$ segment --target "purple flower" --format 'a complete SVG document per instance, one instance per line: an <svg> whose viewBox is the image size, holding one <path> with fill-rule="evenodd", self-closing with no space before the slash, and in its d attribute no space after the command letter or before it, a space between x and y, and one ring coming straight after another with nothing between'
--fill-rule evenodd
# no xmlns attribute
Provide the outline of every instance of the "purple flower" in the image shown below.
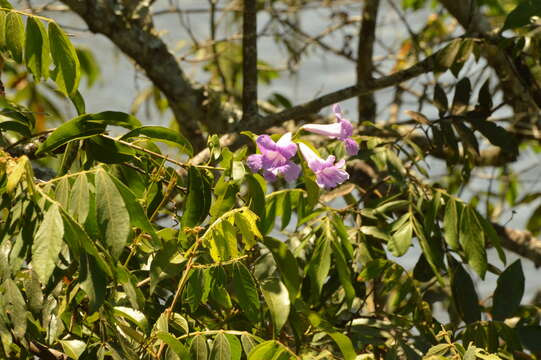
<svg viewBox="0 0 541 360"><path fill-rule="evenodd" d="M300 174L301 168L290 160L297 153L297 145L291 141L292 135L289 131L281 137L276 143L267 135L261 135L257 138L256 142L261 154L256 154L248 156L247 160L247 164L252 172L263 171L263 175L267 181L272 182L276 180L279 175L283 175L286 181L290 182L296 180Z"/></svg>
<svg viewBox="0 0 541 360"><path fill-rule="evenodd" d="M333 107L333 111L337 119L337 122L333 124L307 124L301 127L303 129L315 133L331 137L332 138L336 138L344 142L346 150L349 155L356 155L359 150L359 145L351 137L353 133L353 127L350 121L344 118L339 104L335 104Z"/></svg>
<svg viewBox="0 0 541 360"><path fill-rule="evenodd" d="M321 158L305 144L299 143L300 150L307 162L309 167L316 175L316 181L320 188L331 189L344 182L349 179L349 175L343 168L345 164L345 160L340 160L335 165L335 157L331 155L325 160Z"/></svg>

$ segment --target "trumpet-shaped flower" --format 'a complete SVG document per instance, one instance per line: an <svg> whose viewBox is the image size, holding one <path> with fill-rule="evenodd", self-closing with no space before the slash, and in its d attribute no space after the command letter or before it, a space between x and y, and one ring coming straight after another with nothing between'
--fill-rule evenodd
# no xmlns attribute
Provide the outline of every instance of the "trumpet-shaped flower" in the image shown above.
<svg viewBox="0 0 541 360"><path fill-rule="evenodd" d="M353 133L353 126L350 121L344 118L339 104L335 104L333 107L333 111L337 119L337 122L333 124L307 124L301 127L304 130L338 139L344 142L346 150L349 155L356 155L359 150L359 145L351 137Z"/></svg>
<svg viewBox="0 0 541 360"><path fill-rule="evenodd" d="M276 143L267 135L261 135L256 139L256 143L261 153L250 155L247 159L247 165L253 173L262 170L264 176L267 181L272 182L276 180L278 176L283 175L286 181L290 182L296 180L300 174L301 168L290 160L297 153L297 145L291 140L292 134L286 132Z"/></svg>
<svg viewBox="0 0 541 360"><path fill-rule="evenodd" d="M331 189L344 182L349 179L349 174L343 169L345 165L345 161L341 160L335 163L335 157L331 155L325 160L321 158L312 150L306 145L302 143L299 143L299 148L309 167L316 175L316 181L319 187L327 189Z"/></svg>

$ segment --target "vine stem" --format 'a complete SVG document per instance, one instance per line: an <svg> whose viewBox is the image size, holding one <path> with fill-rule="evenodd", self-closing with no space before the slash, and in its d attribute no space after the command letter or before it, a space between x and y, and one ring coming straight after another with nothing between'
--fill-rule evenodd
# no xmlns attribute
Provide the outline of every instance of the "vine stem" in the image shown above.
<svg viewBox="0 0 541 360"><path fill-rule="evenodd" d="M183 273L178 285L174 296L171 304L165 311L165 312L169 318L172 314L174 308L180 297L188 279L188 276L193 266L194 259L198 248L201 243L201 238L197 235L195 243L192 246L186 253L188 260L186 267ZM161 341L159 349L156 355L156 359L160 359L162 353L165 347L165 342Z"/></svg>
<svg viewBox="0 0 541 360"><path fill-rule="evenodd" d="M16 13L22 15L29 17L31 17L42 20L48 22L52 23L56 23L57 22L53 19L29 13L24 11L0 7L0 10L10 12Z"/></svg>
<svg viewBox="0 0 541 360"><path fill-rule="evenodd" d="M225 170L225 168L220 167L216 167L204 165L198 165L187 163L180 162L170 158L168 156L157 153L140 146L134 144L105 134L101 134L100 136L107 139L112 140L119 143L137 150L142 151L146 153L155 157L160 158L166 161L182 167L186 167L193 166L199 168L213 170Z"/></svg>

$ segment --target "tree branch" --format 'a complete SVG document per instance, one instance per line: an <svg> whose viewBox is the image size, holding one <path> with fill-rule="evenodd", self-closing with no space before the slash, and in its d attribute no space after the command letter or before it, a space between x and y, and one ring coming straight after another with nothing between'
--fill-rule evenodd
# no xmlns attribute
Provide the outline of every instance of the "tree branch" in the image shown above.
<svg viewBox="0 0 541 360"><path fill-rule="evenodd" d="M529 231L523 230L518 230L505 227L495 223L493 225L502 240L502 246L507 249L532 261L537 268L541 267L541 240L534 237Z"/></svg>
<svg viewBox="0 0 541 360"><path fill-rule="evenodd" d="M137 63L146 73L148 77L165 95L174 114L180 129L192 142L196 149L201 149L206 145L198 123L204 124L209 132L219 133L223 130L232 114L224 109L217 98L209 90L191 83L185 75L175 58L166 45L160 38L154 28L148 9L149 4L144 1L136 2L134 8L124 7L121 2L90 0L62 0L67 5L85 21L92 32L102 34L109 38L118 48Z"/></svg>
<svg viewBox="0 0 541 360"><path fill-rule="evenodd" d="M258 78L257 73L257 19L256 0L244 0L243 23L243 38L242 42L243 48L243 95L242 100L243 104L243 117L242 121L250 121L250 119L257 117L258 113L257 94L257 82Z"/></svg>
<svg viewBox="0 0 541 360"><path fill-rule="evenodd" d="M364 6L358 40L357 65L357 86L362 86L362 84L373 80L373 68L374 70L373 58L376 24L377 17L380 0L366 0ZM366 121L374 122L376 115L376 104L373 93L369 93L358 97L358 118L359 122Z"/></svg>

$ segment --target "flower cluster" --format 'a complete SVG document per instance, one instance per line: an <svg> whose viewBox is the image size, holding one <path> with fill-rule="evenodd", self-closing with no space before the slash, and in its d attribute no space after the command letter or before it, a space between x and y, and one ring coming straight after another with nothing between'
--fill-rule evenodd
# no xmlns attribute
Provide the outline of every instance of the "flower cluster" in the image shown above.
<svg viewBox="0 0 541 360"><path fill-rule="evenodd" d="M296 180L300 174L301 167L292 161L297 152L297 144L293 142L291 133L285 133L276 143L267 135L259 135L256 141L260 154L249 155L246 163L252 172L261 172L267 181L274 182L279 176L283 176L285 180L290 182ZM315 173L317 184L322 188L331 189L349 179L349 175L344 169L346 163L343 159L337 162L335 156L329 155L326 160L318 156L310 147L303 143L298 143L300 151L306 161L309 168ZM348 155L356 155L359 150L358 144L352 139L353 127L351 123L343 117L340 106L336 104L332 108L338 122L331 124L308 124L301 127L301 129L343 141Z"/></svg>

